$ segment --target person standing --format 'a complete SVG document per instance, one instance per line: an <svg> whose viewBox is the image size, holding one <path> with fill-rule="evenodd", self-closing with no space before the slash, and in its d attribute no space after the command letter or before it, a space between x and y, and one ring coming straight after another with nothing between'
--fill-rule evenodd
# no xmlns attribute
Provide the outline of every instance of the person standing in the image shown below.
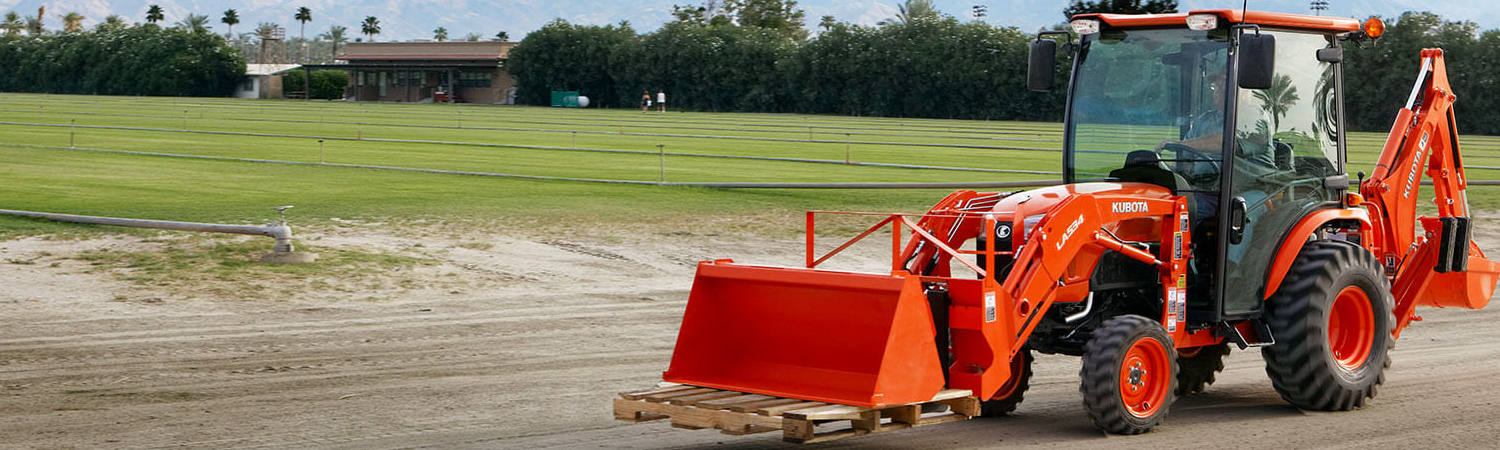
<svg viewBox="0 0 1500 450"><path fill-rule="evenodd" d="M648 112L651 104L651 99L649 91L643 91L641 98L641 109L642 113Z"/></svg>
<svg viewBox="0 0 1500 450"><path fill-rule="evenodd" d="M659 90L656 95L656 102L659 108L659 112L664 113L666 112L666 95L663 91Z"/></svg>

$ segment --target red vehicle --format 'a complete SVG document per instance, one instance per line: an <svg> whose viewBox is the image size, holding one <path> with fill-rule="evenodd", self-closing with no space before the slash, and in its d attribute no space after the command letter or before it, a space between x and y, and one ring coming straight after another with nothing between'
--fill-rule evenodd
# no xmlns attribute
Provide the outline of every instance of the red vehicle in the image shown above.
<svg viewBox="0 0 1500 450"><path fill-rule="evenodd" d="M724 260L700 264L665 381L679 385L622 395L615 412L623 420L672 419L677 426L741 433L782 429L787 439L804 443L824 437L811 431L820 422L849 420L842 437L933 422L937 402L951 410L947 420L1008 413L1027 389L1033 352L1081 356L1084 406L1095 425L1110 433L1137 434L1158 426L1176 397L1204 390L1232 348L1260 347L1275 389L1289 403L1308 410L1341 411L1362 407L1377 394L1394 340L1415 320L1417 306L1483 308L1493 293L1500 270L1474 243L1450 88L1441 49L1423 50L1416 85L1397 116L1377 166L1350 183L1344 138L1342 43L1378 39L1382 22L1234 10L1201 10L1183 14L1075 16L1076 43L1066 33L1044 32L1031 43L1031 89L1050 89L1058 49L1071 53L1073 63L1064 128L1065 185L1012 193L959 191L921 215L890 214L855 241L889 224L893 231L892 271L876 274L821 270L814 249L814 213L808 213L808 258L804 268L741 265ZM1423 174L1434 184L1437 217L1416 217Z"/></svg>

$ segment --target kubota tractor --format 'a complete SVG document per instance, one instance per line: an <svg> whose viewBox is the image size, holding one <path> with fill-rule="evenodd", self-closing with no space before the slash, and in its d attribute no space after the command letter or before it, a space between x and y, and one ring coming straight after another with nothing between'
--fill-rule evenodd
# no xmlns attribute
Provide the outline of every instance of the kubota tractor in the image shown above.
<svg viewBox="0 0 1500 450"><path fill-rule="evenodd" d="M822 270L814 246L814 213L808 213L806 268L741 265L725 260L700 263L665 381L679 385L626 394L616 404L617 417L630 421L671 417L675 425L737 433L783 429L790 440L809 441L812 426L830 420L850 420L849 435L924 424L941 402L963 418L1013 411L1027 387L1033 352L1081 356L1084 407L1095 425L1110 433L1137 434L1160 424L1176 397L1199 392L1212 382L1232 347L1260 347L1275 390L1288 402L1302 409L1336 411L1360 408L1377 393L1394 341L1417 316L1416 306L1483 308L1494 291L1500 268L1474 245L1451 92L1441 50L1423 50L1417 83L1397 116L1377 165L1354 186L1348 174L1344 121L1342 44L1369 44L1383 32L1382 22L1234 10L1204 10L1183 14L1141 15L1085 14L1073 18L1076 44L1066 32L1043 32L1030 45L1029 85L1036 91L1051 88L1058 49L1071 53L1073 62L1064 127L1064 185L1011 193L956 191L922 215L890 214L855 240L892 226L892 271L878 274ZM1434 187L1437 217L1416 217L1424 172Z"/></svg>

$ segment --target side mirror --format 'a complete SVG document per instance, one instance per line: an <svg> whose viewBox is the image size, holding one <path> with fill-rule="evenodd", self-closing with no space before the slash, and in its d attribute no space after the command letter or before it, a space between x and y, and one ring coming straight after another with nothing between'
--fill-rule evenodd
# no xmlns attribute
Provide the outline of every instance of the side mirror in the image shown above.
<svg viewBox="0 0 1500 450"><path fill-rule="evenodd" d="M1050 91L1053 86L1058 44L1056 40L1038 38L1030 42L1027 81L1029 90L1040 92Z"/></svg>
<svg viewBox="0 0 1500 450"><path fill-rule="evenodd" d="M1275 41L1274 36L1267 34L1253 34L1245 33L1240 35L1237 75L1237 85L1244 89L1268 89L1273 85L1274 70Z"/></svg>

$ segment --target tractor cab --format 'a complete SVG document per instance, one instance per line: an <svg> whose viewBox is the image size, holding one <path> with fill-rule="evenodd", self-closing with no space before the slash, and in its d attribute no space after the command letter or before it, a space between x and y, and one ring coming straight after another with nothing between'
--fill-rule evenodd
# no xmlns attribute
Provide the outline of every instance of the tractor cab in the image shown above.
<svg viewBox="0 0 1500 450"><path fill-rule="evenodd" d="M1259 316L1268 266L1278 245L1297 221L1314 209L1339 207L1348 183L1344 174L1339 40L1350 35L1348 27L1320 27L1302 20L1280 26L1271 13L1253 13L1247 26L1237 10L1194 11L1191 15L1165 15L1080 15L1071 24L1079 40L1064 47L1072 52L1073 66L1065 124L1065 182L1140 182L1158 185L1188 199L1194 245L1188 271L1188 322L1207 323ZM1051 75L1054 41L1040 40L1033 42L1033 76ZM1033 89L1049 89L1050 78L1033 80Z"/></svg>

